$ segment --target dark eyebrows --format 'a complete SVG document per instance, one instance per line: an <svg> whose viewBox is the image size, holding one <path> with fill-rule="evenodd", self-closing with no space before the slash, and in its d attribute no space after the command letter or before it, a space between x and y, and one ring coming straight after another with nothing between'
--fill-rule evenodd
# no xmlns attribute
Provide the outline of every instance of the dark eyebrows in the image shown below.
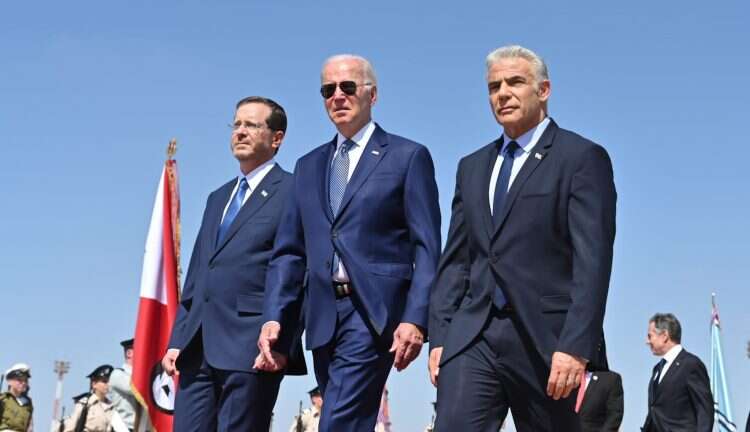
<svg viewBox="0 0 750 432"><path fill-rule="evenodd" d="M509 86L513 86L519 84L524 84L530 82L526 75L520 74L516 74L514 75L507 76L497 80L488 82L488 90L493 93L499 90L504 82Z"/></svg>

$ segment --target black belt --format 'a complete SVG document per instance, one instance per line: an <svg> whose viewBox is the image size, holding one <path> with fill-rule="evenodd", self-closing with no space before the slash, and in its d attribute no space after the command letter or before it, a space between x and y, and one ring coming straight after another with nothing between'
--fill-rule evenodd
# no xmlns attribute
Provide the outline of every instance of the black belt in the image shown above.
<svg viewBox="0 0 750 432"><path fill-rule="evenodd" d="M336 299L339 299L347 297L351 295L353 291L352 288L352 284L349 282L341 282L333 281L333 286Z"/></svg>

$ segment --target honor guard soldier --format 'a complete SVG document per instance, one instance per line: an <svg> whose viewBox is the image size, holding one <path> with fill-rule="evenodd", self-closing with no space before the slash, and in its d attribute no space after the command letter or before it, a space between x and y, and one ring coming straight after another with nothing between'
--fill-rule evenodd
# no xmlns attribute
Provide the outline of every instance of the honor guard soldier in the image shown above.
<svg viewBox="0 0 750 432"><path fill-rule="evenodd" d="M68 420L64 432L112 432L113 403L106 397L109 390L109 378L114 368L109 365L103 365L96 368L92 373L87 376L90 380L90 391L73 398L75 402L74 410L72 415Z"/></svg>
<svg viewBox="0 0 750 432"><path fill-rule="evenodd" d="M112 372L109 378L109 395L115 410L129 431L146 432L148 428L149 421L146 413L136 399L131 388L131 381L134 339L128 339L120 343L124 351L124 363L121 368L115 368Z"/></svg>
<svg viewBox="0 0 750 432"><path fill-rule="evenodd" d="M7 391L0 394L0 432L28 432L32 431L32 419L33 407L31 399L27 393L29 388L28 381L31 376L28 365L21 363L17 363L5 372L5 378L8 383Z"/></svg>
<svg viewBox="0 0 750 432"><path fill-rule="evenodd" d="M300 414L295 417L289 432L318 432L318 427L320 418L320 414L323 402L322 396L318 386L317 386L308 392L311 402L311 407L300 412Z"/></svg>

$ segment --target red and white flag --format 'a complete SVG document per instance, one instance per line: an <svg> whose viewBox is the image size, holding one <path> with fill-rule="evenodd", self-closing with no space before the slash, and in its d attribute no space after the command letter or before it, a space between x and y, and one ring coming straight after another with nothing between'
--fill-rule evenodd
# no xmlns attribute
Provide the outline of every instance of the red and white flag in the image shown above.
<svg viewBox="0 0 750 432"><path fill-rule="evenodd" d="M166 351L174 321L178 310L179 294L179 255L180 245L179 198L176 163L171 157L174 152L173 144L169 144L171 149L170 158L166 161L157 192L146 243L140 290L140 300L135 335L132 381L132 386L137 399L147 410L153 429L157 432L173 432L173 413L177 377L169 377L163 372L160 361Z"/></svg>

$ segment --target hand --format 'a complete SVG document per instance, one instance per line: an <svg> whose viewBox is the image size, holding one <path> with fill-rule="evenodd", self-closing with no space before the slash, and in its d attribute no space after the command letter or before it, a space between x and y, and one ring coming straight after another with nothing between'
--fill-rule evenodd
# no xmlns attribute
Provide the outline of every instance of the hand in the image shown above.
<svg viewBox="0 0 750 432"><path fill-rule="evenodd" d="M275 351L271 351L271 355L274 359L274 365L265 360L265 356L261 353L259 353L255 360L254 364L254 368L261 371L272 372L277 372L282 370L286 368L287 362L287 356L286 356Z"/></svg>
<svg viewBox="0 0 750 432"><path fill-rule="evenodd" d="M259 363L256 358L256 364L264 365L264 367L269 367L274 370L278 370L282 367L277 363L278 357L273 355L272 348L273 346L278 340L281 329L280 323L273 321L267 321L262 327L257 343L260 353L259 355L263 357L263 361Z"/></svg>
<svg viewBox="0 0 750 432"><path fill-rule="evenodd" d="M436 347L431 350L428 361L428 366L431 383L437 388L437 383L439 372L439 368L440 360L442 355L443 347Z"/></svg>
<svg viewBox="0 0 750 432"><path fill-rule="evenodd" d="M551 365L551 370L547 386L547 395L551 397L555 400L568 397L572 390L579 387L581 378L587 364L587 360L577 356L573 356L559 351L553 353Z"/></svg>
<svg viewBox="0 0 750 432"><path fill-rule="evenodd" d="M423 332L416 325L409 323L400 323L394 332L393 343L389 352L395 352L394 365L398 371L405 369L420 353L424 338Z"/></svg>
<svg viewBox="0 0 750 432"><path fill-rule="evenodd" d="M179 375L179 372L176 367L176 361L181 350L172 348L173 349L168 349L161 361L162 369L166 372L168 376Z"/></svg>

